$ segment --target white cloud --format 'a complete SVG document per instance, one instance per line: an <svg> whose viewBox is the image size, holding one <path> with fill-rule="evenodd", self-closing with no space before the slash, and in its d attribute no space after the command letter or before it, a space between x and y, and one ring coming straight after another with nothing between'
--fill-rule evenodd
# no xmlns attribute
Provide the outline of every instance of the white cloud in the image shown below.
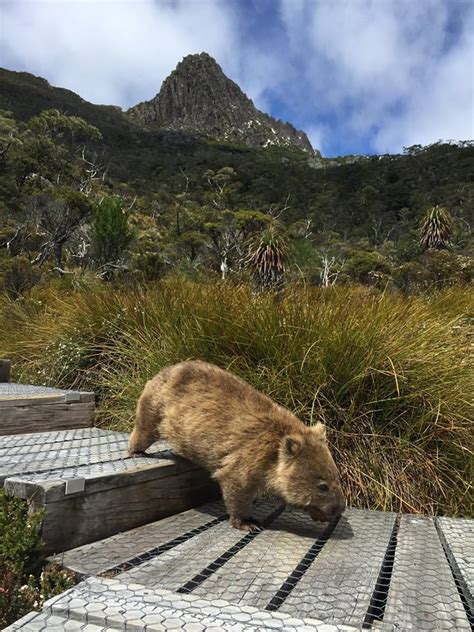
<svg viewBox="0 0 474 632"><path fill-rule="evenodd" d="M386 126L379 131L374 140L375 147L380 151L385 151L389 148L417 144L428 144L439 139L450 140L470 139L474 138L473 67L473 41L472 34L466 32L462 40L457 47L443 57L442 61L437 65L431 81L424 81L418 90L409 99L404 114L399 117L392 117Z"/></svg>
<svg viewBox="0 0 474 632"><path fill-rule="evenodd" d="M229 76L240 85L260 109L278 115L305 129L316 147L331 152L335 144L351 153L357 147L378 152L399 151L405 145L434 142L441 138L467 139L473 137L473 0L280 0L279 4L260 0L244 5L234 0L0 0L0 65L46 77L53 85L68 87L92 102L117 104L126 107L153 96L178 61L187 54L206 51L215 57Z"/></svg>
<svg viewBox="0 0 474 632"><path fill-rule="evenodd" d="M460 0L321 0L281 0L281 15L287 30L292 54L303 64L305 80L312 92L316 115L337 118L341 132L357 138L373 137L373 149L380 151L398 151L406 144L434 142L440 138L472 138L474 134L472 117L473 105L473 41L469 34L472 30L472 5ZM463 11L465 21L462 32L445 48L453 26L450 20L456 11Z"/></svg>
<svg viewBox="0 0 474 632"><path fill-rule="evenodd" d="M4 0L0 4L1 53L0 64L15 69L23 69L47 78L52 84L71 89L92 102L117 104L127 106L154 95L158 91L162 81L184 55L205 50L229 67L233 68L232 51L235 47L235 31L233 23L233 11L218 0L201 0L194 2L179 0L175 2L92 0L27 1L19 0Z"/></svg>

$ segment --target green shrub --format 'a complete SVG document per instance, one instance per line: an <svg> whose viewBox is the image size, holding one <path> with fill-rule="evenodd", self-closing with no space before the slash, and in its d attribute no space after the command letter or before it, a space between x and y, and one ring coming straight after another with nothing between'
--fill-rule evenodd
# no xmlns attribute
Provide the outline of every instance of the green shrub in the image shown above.
<svg viewBox="0 0 474 632"><path fill-rule="evenodd" d="M439 289L459 285L471 283L474 277L474 262L472 258L453 253L446 250L429 250L416 260L405 263L394 271L394 280L397 286L406 291L419 292L431 288Z"/></svg>
<svg viewBox="0 0 474 632"><path fill-rule="evenodd" d="M10 297L15 297L34 287L39 281L41 277L41 273L38 269L33 267L27 257L22 256L11 257L7 256L0 259L0 289L7 293Z"/></svg>
<svg viewBox="0 0 474 632"><path fill-rule="evenodd" d="M133 232L129 224L128 217L128 213L124 208L122 198L109 196L103 199L95 207L91 231L92 235L92 255L96 264L101 267L114 266L124 259L125 253L133 238Z"/></svg>
<svg viewBox="0 0 474 632"><path fill-rule="evenodd" d="M29 513L26 503L16 498L7 496L0 492L0 628L2 629L33 609L39 610L47 599L65 590L75 583L71 574L53 567L43 568L43 560L40 549L41 543L39 530L42 514L38 512L34 514Z"/></svg>
<svg viewBox="0 0 474 632"><path fill-rule="evenodd" d="M354 281L361 283L372 283L371 275L374 273L379 273L383 275L389 275L391 271L390 265L381 254L375 251L356 251L351 254L344 268L345 273L349 275Z"/></svg>

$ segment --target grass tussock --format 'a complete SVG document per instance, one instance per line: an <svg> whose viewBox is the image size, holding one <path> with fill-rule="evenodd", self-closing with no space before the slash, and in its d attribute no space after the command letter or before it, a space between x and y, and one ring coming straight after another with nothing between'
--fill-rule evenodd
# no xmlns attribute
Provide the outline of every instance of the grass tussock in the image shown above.
<svg viewBox="0 0 474 632"><path fill-rule="evenodd" d="M296 413L308 425L320 420L328 425L330 439L351 504L361 507L472 516L472 434L474 378L472 349L473 291L454 289L434 295L411 297L378 293L362 288L289 288L276 300L270 295L254 295L243 285L194 283L177 277L140 290L116 290L102 287L77 291L45 290L20 301L0 303L0 354L13 357L18 378L58 385L91 389L100 394L99 419L107 427L130 430L136 400L146 380L168 364L187 359L203 359L233 371Z"/></svg>

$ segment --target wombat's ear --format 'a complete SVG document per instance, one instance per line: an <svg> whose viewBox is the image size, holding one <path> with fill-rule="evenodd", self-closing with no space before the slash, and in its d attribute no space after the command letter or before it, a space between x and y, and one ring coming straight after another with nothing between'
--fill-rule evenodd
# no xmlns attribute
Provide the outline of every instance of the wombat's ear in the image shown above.
<svg viewBox="0 0 474 632"><path fill-rule="evenodd" d="M301 452L302 446L302 438L294 435L289 435L284 438L282 444L283 453L285 457L291 459L296 457Z"/></svg>
<svg viewBox="0 0 474 632"><path fill-rule="evenodd" d="M326 429L325 427L322 423L318 422L317 424L311 427L311 429L315 436L319 439L323 441L327 440L326 439Z"/></svg>

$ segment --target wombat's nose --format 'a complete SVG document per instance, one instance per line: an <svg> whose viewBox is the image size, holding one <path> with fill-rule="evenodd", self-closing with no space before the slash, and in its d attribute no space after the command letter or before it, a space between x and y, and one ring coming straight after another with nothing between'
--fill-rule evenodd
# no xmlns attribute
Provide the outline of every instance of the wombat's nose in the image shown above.
<svg viewBox="0 0 474 632"><path fill-rule="evenodd" d="M344 499L342 499L332 505L328 508L328 513L332 516L339 516L344 512L346 508L346 504Z"/></svg>

